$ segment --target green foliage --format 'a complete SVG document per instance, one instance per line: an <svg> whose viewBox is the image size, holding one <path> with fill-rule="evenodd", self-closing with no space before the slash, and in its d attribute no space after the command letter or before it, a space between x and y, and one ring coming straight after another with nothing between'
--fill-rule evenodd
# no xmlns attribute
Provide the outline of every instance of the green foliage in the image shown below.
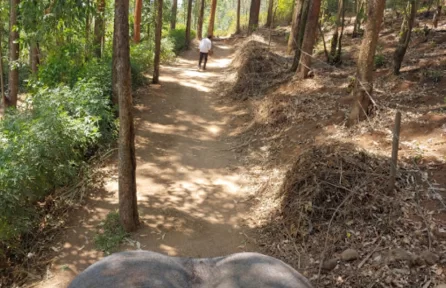
<svg viewBox="0 0 446 288"><path fill-rule="evenodd" d="M428 69L424 71L423 72L423 77L425 80L426 81L431 81L436 83L440 82L443 76L443 72L442 70L434 69Z"/></svg>
<svg viewBox="0 0 446 288"><path fill-rule="evenodd" d="M78 76L83 67L83 56L80 51L84 50L76 45L72 44L63 46L58 49L52 50L47 56L43 65L39 70L39 78L41 82L50 87L54 87L62 83L71 86L78 80Z"/></svg>
<svg viewBox="0 0 446 288"><path fill-rule="evenodd" d="M27 107L22 111L10 111L0 123L0 241L7 241L32 228L38 218L32 204L58 187L69 185L77 176L78 171L85 163L85 155L89 148L116 136L116 129L114 125L114 115L109 102L109 95L104 93L100 84L93 79L80 81L71 88L63 86L55 88L39 88L36 94L27 99Z"/></svg>
<svg viewBox="0 0 446 288"><path fill-rule="evenodd" d="M374 63L376 68L380 68L385 66L386 64L386 59L384 55L380 53L377 53L375 56Z"/></svg>
<svg viewBox="0 0 446 288"><path fill-rule="evenodd" d="M175 53L178 54L186 48L186 41L185 37L186 33L186 27L183 25L177 25L177 28L169 31L168 33L168 37L173 44L174 50ZM193 30L191 30L191 39L194 39L196 36L196 32Z"/></svg>
<svg viewBox="0 0 446 288"><path fill-rule="evenodd" d="M103 251L107 254L110 254L115 251L128 235L123 228L120 222L119 216L119 212L110 212L106 217L105 221L99 225L100 230L96 236L95 234L94 241L95 245L97 249Z"/></svg>

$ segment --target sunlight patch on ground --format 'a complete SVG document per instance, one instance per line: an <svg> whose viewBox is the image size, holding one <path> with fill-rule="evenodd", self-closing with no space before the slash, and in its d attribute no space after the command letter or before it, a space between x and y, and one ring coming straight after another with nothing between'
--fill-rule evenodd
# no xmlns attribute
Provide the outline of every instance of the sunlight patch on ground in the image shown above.
<svg viewBox="0 0 446 288"><path fill-rule="evenodd" d="M215 135L219 135L222 129L220 127L213 125L209 126L208 125L207 129L211 134Z"/></svg>

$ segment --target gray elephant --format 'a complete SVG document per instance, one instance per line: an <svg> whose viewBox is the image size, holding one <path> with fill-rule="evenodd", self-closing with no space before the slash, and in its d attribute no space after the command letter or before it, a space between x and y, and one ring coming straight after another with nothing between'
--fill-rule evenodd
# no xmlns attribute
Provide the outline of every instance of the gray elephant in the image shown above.
<svg viewBox="0 0 446 288"><path fill-rule="evenodd" d="M198 259L171 257L148 251L133 251L113 254L92 265L74 279L68 288L94 288L98 287L113 288L131 288L135 287L154 288L261 288L265 287L276 288L313 288L308 280L291 267L277 259L257 253L239 253L223 257Z"/></svg>

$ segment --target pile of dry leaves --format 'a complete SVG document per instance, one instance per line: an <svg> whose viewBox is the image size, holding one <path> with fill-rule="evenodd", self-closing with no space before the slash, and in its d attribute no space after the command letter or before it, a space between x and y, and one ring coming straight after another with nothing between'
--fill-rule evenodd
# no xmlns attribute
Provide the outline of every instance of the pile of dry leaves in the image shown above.
<svg viewBox="0 0 446 288"><path fill-rule="evenodd" d="M331 144L316 145L301 154L287 174L281 188L275 196L279 204L275 213L263 228L261 241L266 253L281 258L303 272L318 287L432 287L446 280L443 272L445 259L441 257L446 248L446 243L439 236L442 230L436 226L431 214L427 213L419 202L432 196L424 185L425 177L416 167L401 163L395 190L388 189L389 159L356 148L353 144L336 142Z"/></svg>
<svg viewBox="0 0 446 288"><path fill-rule="evenodd" d="M235 95L243 100L253 96L257 96L269 88L288 79L291 74L288 71L289 60L275 53L271 52L267 45L255 40L250 40L242 44L231 65L236 71L236 79L231 91L231 95Z"/></svg>

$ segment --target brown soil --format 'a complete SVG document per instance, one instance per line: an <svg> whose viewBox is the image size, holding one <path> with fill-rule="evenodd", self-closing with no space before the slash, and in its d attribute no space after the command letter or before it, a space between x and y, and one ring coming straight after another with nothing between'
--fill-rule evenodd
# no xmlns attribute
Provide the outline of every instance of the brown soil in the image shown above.
<svg viewBox="0 0 446 288"><path fill-rule="evenodd" d="M213 85L219 81L230 62L233 47L219 43L205 73L197 71L196 52L191 51L183 55L174 65L162 67L161 86L153 86L137 91L135 98L137 177L139 209L143 226L131 237L132 245L122 245L121 250L136 249L150 250L176 256L205 257L221 256L237 252L258 250L250 239L250 229L244 220L247 215L247 180L242 178L243 170L236 156L225 140L230 114L226 113L229 108L218 102ZM37 284L37 287L65 287L81 271L105 255L94 248L92 240L96 232L96 228L109 212L118 209L116 156L103 170L108 175L103 191L90 197L82 208L74 212L70 223L58 246L54 247L56 257L47 274L47 280Z"/></svg>

